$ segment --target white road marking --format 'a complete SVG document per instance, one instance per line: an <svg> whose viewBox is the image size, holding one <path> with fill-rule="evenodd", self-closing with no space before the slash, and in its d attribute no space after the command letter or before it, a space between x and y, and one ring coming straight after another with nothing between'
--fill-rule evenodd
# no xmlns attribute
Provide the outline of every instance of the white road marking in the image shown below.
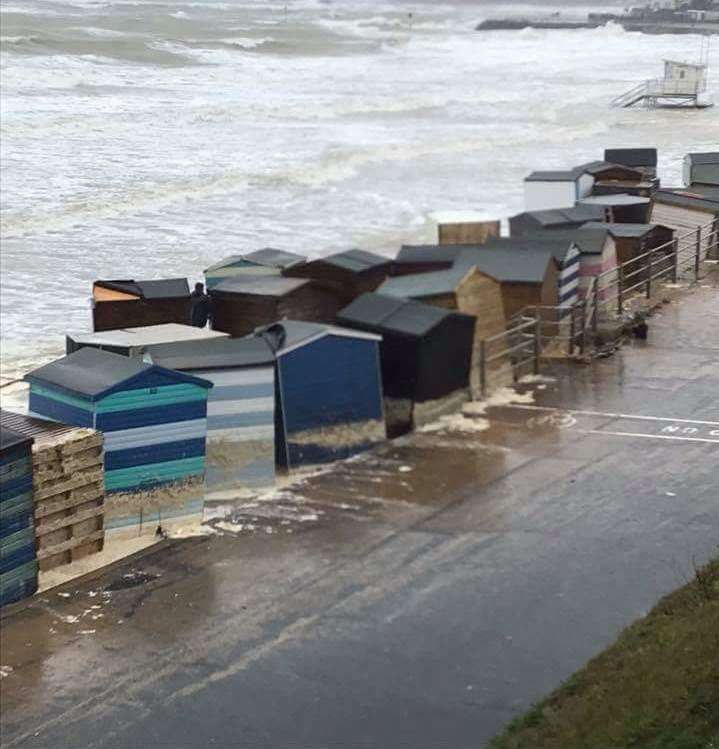
<svg viewBox="0 0 719 749"><path fill-rule="evenodd" d="M509 407L524 409L546 411L557 411L575 415L580 415L638 420L669 422L685 424L694 424L719 427L719 421L709 421L664 417L641 415L583 410L577 410L569 408L549 407L525 404L509 404Z"/></svg>
<svg viewBox="0 0 719 749"><path fill-rule="evenodd" d="M582 433L589 434L615 436L619 436L637 438L635 437L654 439L695 442L719 444L719 439L713 439L667 435L626 432L597 430L576 430Z"/></svg>

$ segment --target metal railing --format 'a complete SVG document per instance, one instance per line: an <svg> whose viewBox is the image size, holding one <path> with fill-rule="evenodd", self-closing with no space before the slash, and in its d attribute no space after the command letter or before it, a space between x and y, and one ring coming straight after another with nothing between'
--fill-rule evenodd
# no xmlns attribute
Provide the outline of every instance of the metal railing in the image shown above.
<svg viewBox="0 0 719 749"><path fill-rule="evenodd" d="M704 225L675 237L671 241L645 251L628 261L594 276L590 281L583 299L572 305L557 306L539 305L525 307L510 320L506 331L480 341L477 361L481 396L485 397L489 389L491 375L497 370L511 371L514 380L527 373L526 369L530 364L532 373L539 374L541 360L550 345L566 347L567 354L584 353L596 339L599 323L605 318L622 316L630 300L639 297L650 299L661 281L674 283L687 278L698 280L702 263L712 249L719 249L719 218Z"/></svg>

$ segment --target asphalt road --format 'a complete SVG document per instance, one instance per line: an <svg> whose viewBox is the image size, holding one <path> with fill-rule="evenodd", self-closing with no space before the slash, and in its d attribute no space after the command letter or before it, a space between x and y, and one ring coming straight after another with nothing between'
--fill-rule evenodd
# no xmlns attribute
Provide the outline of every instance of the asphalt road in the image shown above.
<svg viewBox="0 0 719 749"><path fill-rule="evenodd" d="M177 542L89 582L47 594L2 622L2 746L77 749L247 747L269 749L478 747L615 638L619 631L692 574L692 565L708 558L719 542L719 293L707 283L678 304L667 305L651 323L650 340L587 366L555 367L556 382L532 387L534 402L491 408L488 431L417 434L309 480L261 505L240 507L221 535Z"/></svg>

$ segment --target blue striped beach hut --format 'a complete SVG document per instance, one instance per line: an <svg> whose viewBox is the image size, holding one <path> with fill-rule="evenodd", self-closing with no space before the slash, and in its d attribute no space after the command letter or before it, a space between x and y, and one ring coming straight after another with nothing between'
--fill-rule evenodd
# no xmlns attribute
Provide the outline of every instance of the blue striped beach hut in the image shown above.
<svg viewBox="0 0 719 749"><path fill-rule="evenodd" d="M275 444L277 465L289 469L348 457L386 439L379 351L380 335L318 323L283 320L256 332L270 344L276 358Z"/></svg>
<svg viewBox="0 0 719 749"><path fill-rule="evenodd" d="M92 348L84 348L33 371L24 377L30 386L29 399L30 415L78 426L90 427L103 433L105 450L104 459L106 493L143 491L171 483L202 482L205 470L205 450L208 390L213 384L205 380L152 365L135 358L130 358Z"/></svg>
<svg viewBox="0 0 719 749"><path fill-rule="evenodd" d="M231 490L256 489L273 485L275 476L275 355L263 338L251 336L242 338L209 340L199 343L179 343L149 346L145 355L146 361L167 368L187 372L214 383L208 399L206 485L209 491L208 498L212 498L213 492Z"/></svg>
<svg viewBox="0 0 719 749"><path fill-rule="evenodd" d="M37 572L33 512L33 486L32 449L33 439L4 427L0 431L0 606L20 600L34 593L37 588Z"/></svg>

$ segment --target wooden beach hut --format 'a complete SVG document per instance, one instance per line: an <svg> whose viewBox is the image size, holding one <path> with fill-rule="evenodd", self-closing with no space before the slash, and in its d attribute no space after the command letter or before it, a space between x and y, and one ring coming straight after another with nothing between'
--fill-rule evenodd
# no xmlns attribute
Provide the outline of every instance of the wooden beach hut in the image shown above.
<svg viewBox="0 0 719 749"><path fill-rule="evenodd" d="M256 332L267 343L276 357L275 439L277 465L291 470L304 465L322 463L351 456L385 439L386 435L383 413L382 388L379 359L380 336L372 333L323 324L284 320Z"/></svg>
<svg viewBox="0 0 719 749"><path fill-rule="evenodd" d="M251 333L257 328L284 318L323 322L331 321L342 306L343 293L311 280L300 278L287 278L280 276L237 276L220 282L210 290L212 316L211 323L213 330L225 332L236 338Z"/></svg>
<svg viewBox="0 0 719 749"><path fill-rule="evenodd" d="M604 150L604 161L625 166L641 171L644 176L650 179L656 178L658 155L656 148L613 148Z"/></svg>
<svg viewBox="0 0 719 749"><path fill-rule="evenodd" d="M661 189L655 194L652 205L649 220L674 229L677 235L681 235L701 230L700 246L702 255L714 259L719 259L719 239L716 233L711 231L710 227L719 217L719 187L694 185L685 189Z"/></svg>
<svg viewBox="0 0 719 749"><path fill-rule="evenodd" d="M275 476L275 356L265 340L259 337L251 336L236 339L223 338L196 343L192 342L161 344L148 347L145 355L146 361L162 367L185 372L213 383L213 388L209 391L207 425L206 482L210 500L213 492L231 489L256 489L273 485Z"/></svg>
<svg viewBox="0 0 719 749"><path fill-rule="evenodd" d="M619 265L626 263L654 248L665 246L672 241L675 232L672 228L656 224L612 223L598 224L590 223L585 224L584 229L606 229L614 240L617 261Z"/></svg>
<svg viewBox="0 0 719 749"><path fill-rule="evenodd" d="M232 255L205 269L204 272L206 289L212 289L223 280L237 276L258 275L280 275L282 271L305 261L305 256L281 250L270 248L265 248L248 253Z"/></svg>
<svg viewBox="0 0 719 749"><path fill-rule="evenodd" d="M343 306L347 304L362 293L374 291L389 275L392 262L389 258L359 249L351 249L292 266L284 270L283 276L315 280L317 285L331 289L339 298ZM298 319L318 319L296 317Z"/></svg>
<svg viewBox="0 0 719 749"><path fill-rule="evenodd" d="M0 606L15 602L33 594L37 590L38 570L36 558L33 509L33 473L31 452L33 440L7 427L0 427Z"/></svg>
<svg viewBox="0 0 719 749"><path fill-rule="evenodd" d="M340 312L337 320L342 326L381 335L381 368L387 430L390 437L397 436L444 413L456 410L469 394L470 367L474 338L475 320L473 316L407 299L369 292L361 296Z"/></svg>
<svg viewBox="0 0 719 749"><path fill-rule="evenodd" d="M84 348L29 373L25 378L30 387L29 400L30 415L99 430L104 436L104 480L106 493L143 493L156 511L165 510L165 517L195 514L201 510L204 473L208 390L213 385L208 381L146 363L140 360L90 348ZM137 509L144 512L146 508L140 496ZM134 524L132 512L126 523ZM164 488L175 485L175 490Z"/></svg>
<svg viewBox="0 0 719 749"><path fill-rule="evenodd" d="M437 241L440 245L455 244L481 244L489 238L499 236L500 232L500 221L488 219L487 215L481 211L465 210L446 210L430 213L430 219L437 225Z"/></svg>
<svg viewBox="0 0 719 749"><path fill-rule="evenodd" d="M229 334L208 329L174 323L120 329L95 333L66 334L66 353L69 354L82 348L90 347L126 356L141 357L149 347L156 345L179 343L195 344L219 338L227 338Z"/></svg>
<svg viewBox="0 0 719 749"><path fill-rule="evenodd" d="M187 278L154 280L98 280L93 284L92 301L93 328L95 332L117 329L170 323L191 324L191 304L190 293Z"/></svg>

